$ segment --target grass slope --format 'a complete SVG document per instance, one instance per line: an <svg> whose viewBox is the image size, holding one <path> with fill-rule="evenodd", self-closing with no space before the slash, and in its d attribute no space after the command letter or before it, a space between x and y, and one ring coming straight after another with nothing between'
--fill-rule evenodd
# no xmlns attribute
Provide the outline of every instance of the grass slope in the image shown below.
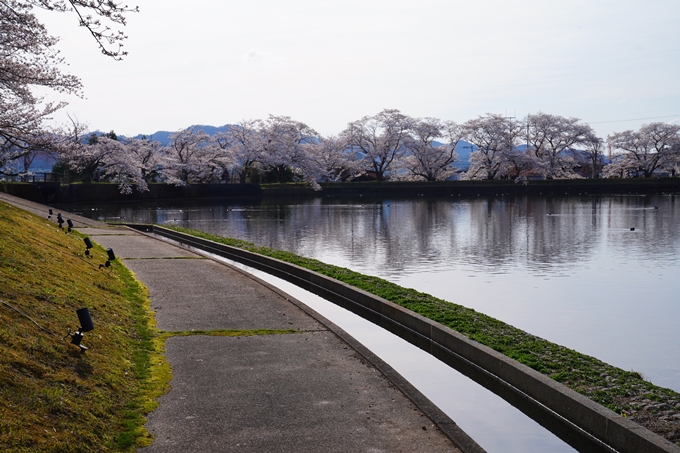
<svg viewBox="0 0 680 453"><path fill-rule="evenodd" d="M153 439L144 427L145 415L157 408L157 398L169 390L172 371L163 356L165 341L171 336L239 336L293 334L300 332L293 329L224 330L177 332L156 330L145 287L119 261L113 261L110 269L99 269L99 265L107 260L105 251L97 246L92 249L93 258L84 257L84 236L74 231L69 234L45 219L0 202L0 451L16 453L40 452L69 453L92 452L132 452L151 443ZM78 320L75 310L88 307L96 329L86 333L82 343L89 348L84 354L66 338L68 328L77 330Z"/></svg>
<svg viewBox="0 0 680 453"><path fill-rule="evenodd" d="M388 300L453 329L480 343L485 345L542 373L610 409L635 421L680 446L680 394L670 389L659 387L646 380L640 373L621 369L576 351L535 336L496 319L460 305L449 302L409 288L404 288L383 279L366 275L287 252L258 246L242 240L211 235L200 231L163 225L167 228L292 263L346 283Z"/></svg>
<svg viewBox="0 0 680 453"><path fill-rule="evenodd" d="M4 452L104 452L134 451L135 447L148 444L150 439L143 427L145 413L154 408L155 398L167 390L169 369L160 354L161 346L150 315L146 290L126 268L114 261L111 270L99 270L98 265L106 260L105 252L99 246L92 249L93 258L84 258L83 236L74 232L67 234L50 222L0 202L0 450ZM95 327L93 331L86 333L82 343L90 349L84 354L66 338L67 328L76 329L79 321L74 310L89 307Z"/></svg>

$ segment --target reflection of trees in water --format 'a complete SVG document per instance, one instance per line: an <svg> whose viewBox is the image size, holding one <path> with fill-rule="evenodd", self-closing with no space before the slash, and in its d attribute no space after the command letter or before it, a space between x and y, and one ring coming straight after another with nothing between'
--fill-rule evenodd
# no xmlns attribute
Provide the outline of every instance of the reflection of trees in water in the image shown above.
<svg viewBox="0 0 680 453"><path fill-rule="evenodd" d="M629 256L642 261L655 260L653 261L666 260L676 262L680 251L680 196L635 196L611 197L602 202L606 206L607 242L610 249L615 253L622 256Z"/></svg>
<svg viewBox="0 0 680 453"><path fill-rule="evenodd" d="M600 239L597 233L598 215L597 207L574 198L560 199L541 199L527 200L527 215L524 219L525 224L528 231L526 245L526 266L533 271L549 271L557 266L562 270L565 264L576 265L580 262L587 259L598 245Z"/></svg>
<svg viewBox="0 0 680 453"><path fill-rule="evenodd" d="M344 203L320 199L298 202L268 202L260 204L244 204L210 201L118 206L108 208L103 217L125 216L126 221L176 224L225 236L241 238L262 245L285 250L362 270L383 274L398 273L406 269L412 272L462 267L502 273L520 267L534 273L559 272L588 260L599 248L607 247L608 253L634 257L639 260L677 259L680 242L680 198L676 196L607 196L583 198L552 198L526 197L494 199L433 199L390 200Z"/></svg>
<svg viewBox="0 0 680 453"><path fill-rule="evenodd" d="M586 261L599 246L605 245L621 251L635 250L639 254L656 253L671 246L678 248L678 205L662 199L655 204L664 203L662 215L650 205L650 197L564 198L525 198L510 199L434 200L423 199L345 204L322 203L318 200L294 205L284 205L251 212L246 228L246 236L259 244L290 250L303 255L322 259L332 255L337 262L360 269L373 269L378 272L395 273L406 269L422 271L462 266L500 273L519 266L533 272L554 272ZM635 235L628 234L632 217L637 225Z"/></svg>
<svg viewBox="0 0 680 453"><path fill-rule="evenodd" d="M522 266L537 271L549 270L555 266L564 267L564 263L575 263L587 256L589 250L596 245L597 237L592 232L590 213L585 220L579 201L573 200L524 199L484 199L457 201L431 201L423 200L393 203L390 209L389 222L384 230L388 236L383 239L386 245L383 255L375 258L379 268L393 272L405 267L421 267L426 264L432 268L461 266L475 268L481 268L485 271L502 272L510 267ZM366 246L368 252L377 249L371 246ZM366 257L354 257L365 261Z"/></svg>
<svg viewBox="0 0 680 453"><path fill-rule="evenodd" d="M587 254L596 239L589 221L585 223L583 217L574 214L579 204L574 200L551 202L545 199L448 201L419 199L411 201L396 201L332 208L313 222L318 237L324 239L311 245L290 244L287 248L309 256L316 256L323 260L324 249L338 249L346 252L347 260L362 267L390 273L398 272L406 268L429 269L461 266L482 268L499 272L510 266L520 265L536 269L577 261ZM295 223L290 223L287 229L296 228Z"/></svg>

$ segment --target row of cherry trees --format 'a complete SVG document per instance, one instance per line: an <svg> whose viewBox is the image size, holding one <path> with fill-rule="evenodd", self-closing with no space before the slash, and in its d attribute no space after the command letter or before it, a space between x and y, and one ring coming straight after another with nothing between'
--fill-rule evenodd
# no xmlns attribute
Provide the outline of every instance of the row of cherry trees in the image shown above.
<svg viewBox="0 0 680 453"><path fill-rule="evenodd" d="M60 166L71 169L86 181L101 178L118 182L125 191L133 185L144 191L149 181L160 180L175 184L201 183L235 178L239 181L348 180L367 175L376 179L422 179L430 181L447 179L456 172L456 147L463 139L471 148L469 168L459 176L469 179L573 178L578 177L649 177L659 170L676 175L680 160L679 126L660 123L647 124L638 130L612 134L605 141L597 137L590 126L577 119L538 113L521 121L490 114L459 124L434 118L412 118L396 110L388 110L353 121L338 136L323 137L307 125L284 116L271 116L264 120L245 120L221 134L210 136L196 126L177 132L168 147L149 140L118 140L114 133L100 137L88 135L84 127L75 121L68 132L52 130L46 126L46 120L66 104L48 102L37 94L35 88L82 96L82 85L77 77L60 71L64 63L55 47L58 38L51 36L32 10L36 8L73 15L106 56L119 60L127 53L121 48L126 35L119 29L126 24L126 15L138 10L115 1L64 0L0 0L0 175L27 172L36 154L48 152L58 157ZM605 148L612 159L604 160Z"/></svg>
<svg viewBox="0 0 680 453"><path fill-rule="evenodd" d="M110 135L88 137L82 125L74 121L70 135L62 137L57 147L60 162L87 181L99 177L118 182L126 192L133 184L143 191L150 181L160 180L179 185L213 182L234 179L241 183L269 181L278 182L299 180L312 182L350 180L371 171L381 181L388 176L406 178L444 179L454 173L455 145L460 139L457 126L434 119L416 120L393 110L385 110L377 115L352 122L340 136L323 137L308 125L285 116L271 116L264 120L245 120L212 137L196 125L171 135L168 146L145 139L118 140ZM448 144L438 145L432 141L438 138L448 139Z"/></svg>
<svg viewBox="0 0 680 453"><path fill-rule="evenodd" d="M285 116L270 116L266 119L245 120L212 137L196 125L173 134L167 147L147 139L118 140L113 134L88 137L83 127L75 121L68 137L63 135L56 147L61 163L79 174L87 182L97 177L118 182L125 191L133 185L144 191L149 182L160 180L179 185L234 180L241 182L345 181L368 175L378 180L444 180L456 173L456 147L464 141L472 148L468 170L459 173L463 179L501 179L606 177L649 177L659 169L676 175L680 166L680 126L661 123L645 125L637 131L627 131L610 135L606 143L595 134L590 126L576 119L542 113L530 115L522 121L493 114L487 114L460 124L435 118L413 118L395 110L386 109L373 116L367 116L352 122L337 136L323 137L308 125ZM611 162L605 163L604 149L616 150Z"/></svg>
<svg viewBox="0 0 680 453"><path fill-rule="evenodd" d="M539 177L547 179L589 177L650 177L659 170L675 175L680 169L680 125L661 123L653 123L642 126L638 131L630 130L609 135L606 142L597 136L591 127L577 119L542 113L527 116L522 122L496 115L489 115L468 121L462 126L464 139L478 147L471 157L471 166L464 176L469 179L487 179ZM606 160L604 154L605 148L609 150Z"/></svg>

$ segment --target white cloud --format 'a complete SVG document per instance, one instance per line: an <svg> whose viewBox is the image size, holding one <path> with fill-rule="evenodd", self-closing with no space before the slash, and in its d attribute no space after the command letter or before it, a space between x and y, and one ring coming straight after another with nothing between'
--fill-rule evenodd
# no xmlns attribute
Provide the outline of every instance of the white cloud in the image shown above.
<svg viewBox="0 0 680 453"><path fill-rule="evenodd" d="M244 61L249 64L259 64L270 60L270 56L267 52L262 52L256 49L251 49L246 53L244 57Z"/></svg>
<svg viewBox="0 0 680 453"><path fill-rule="evenodd" d="M253 48L253 49L248 50L242 58L244 62L248 65L260 65L285 62L285 60L283 57L279 56Z"/></svg>

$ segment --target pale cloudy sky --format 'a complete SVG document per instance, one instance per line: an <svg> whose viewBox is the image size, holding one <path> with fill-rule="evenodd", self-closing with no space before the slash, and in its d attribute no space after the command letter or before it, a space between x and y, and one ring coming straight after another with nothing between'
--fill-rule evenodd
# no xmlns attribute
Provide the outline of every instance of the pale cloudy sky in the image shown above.
<svg viewBox="0 0 680 453"><path fill-rule="evenodd" d="M185 128L194 124L223 125L270 114L291 116L327 135L339 133L351 121L392 107L414 117L430 116L461 122L489 112L521 118L537 111L580 118L592 125L601 136L654 121L680 122L680 0L570 0L565 2L530 0L253 0L243 1L207 0L128 0L141 11L129 16L126 47L130 55L118 63L103 56L85 30L76 26L75 16L40 13L50 32L63 38L59 46L70 65L68 70L82 78L87 99L69 98L70 105L54 119L64 123L66 111L96 129L127 135Z"/></svg>

